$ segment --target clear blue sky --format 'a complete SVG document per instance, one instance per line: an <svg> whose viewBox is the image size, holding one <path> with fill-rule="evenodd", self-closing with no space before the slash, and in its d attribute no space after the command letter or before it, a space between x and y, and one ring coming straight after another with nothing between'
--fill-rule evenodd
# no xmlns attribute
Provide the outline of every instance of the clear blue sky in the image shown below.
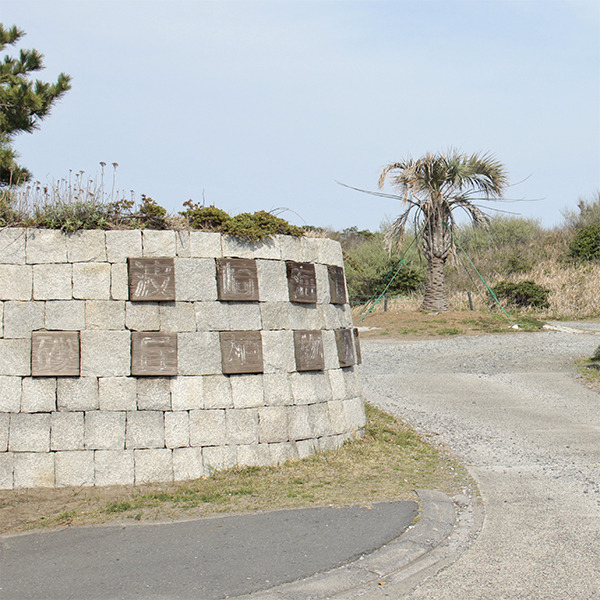
<svg viewBox="0 0 600 600"><path fill-rule="evenodd" d="M361 188L375 189L381 167L390 162L455 147L467 152L490 151L507 166L512 184L506 196L531 200L500 207L540 219L545 226L559 225L564 208L575 209L578 197L589 197L600 189L600 3L595 0L532 0L262 1L0 0L0 22L26 30L21 47L35 47L46 55L46 68L39 77L49 82L62 70L73 77L73 87L35 134L18 136L16 143L22 161L42 183L66 176L70 169L96 175L100 161L119 163L117 186L151 196L174 213L191 197L234 213L284 207L294 211L283 215L292 222L341 228L352 226L374 229L401 209L397 202L361 194L338 186L336 180Z"/></svg>

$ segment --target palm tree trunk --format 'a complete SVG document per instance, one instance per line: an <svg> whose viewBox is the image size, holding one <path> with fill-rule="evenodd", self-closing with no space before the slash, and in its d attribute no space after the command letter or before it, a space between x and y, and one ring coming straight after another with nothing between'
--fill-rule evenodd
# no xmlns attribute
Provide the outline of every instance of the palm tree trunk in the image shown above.
<svg viewBox="0 0 600 600"><path fill-rule="evenodd" d="M444 265L446 260L435 256L430 256L428 262L428 269L423 302L421 306L421 311L426 312L448 311L449 307L446 300Z"/></svg>

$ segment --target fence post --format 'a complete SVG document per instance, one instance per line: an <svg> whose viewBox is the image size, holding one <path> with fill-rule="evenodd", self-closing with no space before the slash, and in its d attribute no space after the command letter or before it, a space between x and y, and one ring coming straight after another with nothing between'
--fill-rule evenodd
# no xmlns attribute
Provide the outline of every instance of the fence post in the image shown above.
<svg viewBox="0 0 600 600"><path fill-rule="evenodd" d="M474 308L471 293L469 290L468 292L467 292L470 309L472 311L474 311Z"/></svg>
<svg viewBox="0 0 600 600"><path fill-rule="evenodd" d="M384 296L384 312L387 312L388 304L388 296L386 293Z"/></svg>

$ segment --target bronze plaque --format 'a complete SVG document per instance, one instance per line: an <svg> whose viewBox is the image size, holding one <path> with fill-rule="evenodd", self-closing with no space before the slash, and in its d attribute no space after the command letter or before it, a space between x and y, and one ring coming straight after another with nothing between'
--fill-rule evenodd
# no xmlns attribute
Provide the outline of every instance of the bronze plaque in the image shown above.
<svg viewBox="0 0 600 600"><path fill-rule="evenodd" d="M226 259L217 259L217 275L218 299L222 301L259 301L259 295L256 260L248 259L224 258Z"/></svg>
<svg viewBox="0 0 600 600"><path fill-rule="evenodd" d="M174 258L128 258L129 284L129 299L132 301L175 301L175 279Z"/></svg>
<svg viewBox="0 0 600 600"><path fill-rule="evenodd" d="M352 329L339 329L335 331L337 348L340 367L347 367L355 365L356 361L354 345L354 334Z"/></svg>
<svg viewBox="0 0 600 600"><path fill-rule="evenodd" d="M31 368L32 376L80 376L80 343L79 332L37 331L32 333L31 360Z"/></svg>
<svg viewBox="0 0 600 600"><path fill-rule="evenodd" d="M133 332L131 348L131 375L136 376L177 376L177 333L163 332Z"/></svg>
<svg viewBox="0 0 600 600"><path fill-rule="evenodd" d="M302 303L317 303L317 287L315 269L315 265L311 263L302 263L290 261L286 262L287 268L289 295L290 301Z"/></svg>
<svg viewBox="0 0 600 600"><path fill-rule="evenodd" d="M220 337L222 361L222 370L224 374L262 373L264 369L263 366L262 337L260 331L233 331L231 332L221 332Z"/></svg>
<svg viewBox="0 0 600 600"><path fill-rule="evenodd" d="M330 291L331 303L336 304L345 304L347 300L345 282L344 272L343 268L338 266L328 265L328 271L330 287Z"/></svg>
<svg viewBox="0 0 600 600"><path fill-rule="evenodd" d="M297 371L303 371L324 370L324 356L322 334L321 330L299 330L294 332L294 337L296 364Z"/></svg>
<svg viewBox="0 0 600 600"><path fill-rule="evenodd" d="M354 328L353 331L355 343L356 359L356 364L362 364L362 360L361 349L360 345L359 332L357 328Z"/></svg>

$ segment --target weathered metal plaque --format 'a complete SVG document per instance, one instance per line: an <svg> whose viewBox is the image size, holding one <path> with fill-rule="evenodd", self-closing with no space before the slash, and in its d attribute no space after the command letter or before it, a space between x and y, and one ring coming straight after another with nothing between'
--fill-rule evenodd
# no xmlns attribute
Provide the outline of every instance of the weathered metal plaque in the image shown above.
<svg viewBox="0 0 600 600"><path fill-rule="evenodd" d="M348 367L356 364L356 359L354 345L354 334L352 329L339 329L335 331L337 348L340 367Z"/></svg>
<svg viewBox="0 0 600 600"><path fill-rule="evenodd" d="M136 376L177 376L177 334L168 332L133 332L131 348L131 375Z"/></svg>
<svg viewBox="0 0 600 600"><path fill-rule="evenodd" d="M355 343L356 359L356 364L362 364L362 360L361 349L360 345L359 332L357 328L354 328L353 331Z"/></svg>
<svg viewBox="0 0 600 600"><path fill-rule="evenodd" d="M221 332L220 337L222 361L222 370L224 374L262 373L264 369L263 365L262 338L260 331L233 331L231 332Z"/></svg>
<svg viewBox="0 0 600 600"><path fill-rule="evenodd" d="M31 358L31 370L32 376L80 376L80 343L79 332L35 331L32 335Z"/></svg>
<svg viewBox="0 0 600 600"><path fill-rule="evenodd" d="M332 265L328 265L328 271L330 287L330 291L331 303L336 304L345 304L347 301L344 272L342 267Z"/></svg>
<svg viewBox="0 0 600 600"><path fill-rule="evenodd" d="M317 286L315 269L315 265L311 263L303 263L287 261L287 271L289 294L290 301L302 303L317 303Z"/></svg>
<svg viewBox="0 0 600 600"><path fill-rule="evenodd" d="M128 258L129 284L129 299L132 301L175 301L175 279L174 258Z"/></svg>
<svg viewBox="0 0 600 600"><path fill-rule="evenodd" d="M294 337L296 364L297 371L303 371L324 370L324 356L322 334L321 330L299 330L294 332Z"/></svg>
<svg viewBox="0 0 600 600"><path fill-rule="evenodd" d="M224 259L217 259L217 275L218 299L222 301L259 301L259 295L257 271L256 261L252 259L246 259L226 258Z"/></svg>

